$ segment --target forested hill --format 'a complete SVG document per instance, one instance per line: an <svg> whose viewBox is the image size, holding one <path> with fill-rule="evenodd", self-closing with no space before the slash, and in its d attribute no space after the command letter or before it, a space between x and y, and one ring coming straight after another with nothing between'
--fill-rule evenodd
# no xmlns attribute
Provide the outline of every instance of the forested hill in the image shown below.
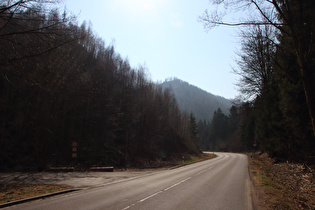
<svg viewBox="0 0 315 210"><path fill-rule="evenodd" d="M128 60L122 58L113 45L105 45L105 41L93 33L93 29L84 22L78 26L75 17L51 8L55 7L56 1L31 1L2 1L0 5L0 105L0 171L43 170L47 169L51 166L72 166L81 171L93 166L138 167L153 167L158 166L165 162L181 160L183 155L196 155L200 154L197 143L193 121L188 119L179 109L175 99L168 91L164 91L146 77L142 66L136 69L131 67Z"/></svg>
<svg viewBox="0 0 315 210"><path fill-rule="evenodd" d="M192 112L198 120L202 120L210 121L212 118L214 112L219 108L224 112L222 113L228 114L231 106L231 101L223 97L214 95L186 82L176 78L165 80L165 81L159 85L164 89L169 87L174 94L178 104L181 110L188 113Z"/></svg>

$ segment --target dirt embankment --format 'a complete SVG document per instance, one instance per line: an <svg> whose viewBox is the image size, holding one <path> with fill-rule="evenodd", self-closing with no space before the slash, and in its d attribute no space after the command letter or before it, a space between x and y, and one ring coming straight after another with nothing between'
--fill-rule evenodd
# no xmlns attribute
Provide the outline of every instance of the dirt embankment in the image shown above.
<svg viewBox="0 0 315 210"><path fill-rule="evenodd" d="M257 154L251 158L249 154L249 160L250 172L253 185L253 202L256 209L315 209L315 185L314 170L302 164L286 163L281 163L275 164L272 159L265 154Z"/></svg>

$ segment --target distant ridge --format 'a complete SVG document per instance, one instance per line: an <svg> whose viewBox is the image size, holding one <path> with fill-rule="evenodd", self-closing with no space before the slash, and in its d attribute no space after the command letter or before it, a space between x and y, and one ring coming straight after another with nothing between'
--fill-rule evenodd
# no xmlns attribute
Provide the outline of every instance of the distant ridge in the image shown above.
<svg viewBox="0 0 315 210"><path fill-rule="evenodd" d="M179 106L182 111L186 111L188 113L193 112L195 116L198 120L207 121L211 120L214 112L219 108L221 109L223 113L228 114L231 106L231 101L223 97L214 95L208 92L188 83L177 78L173 78L169 79L166 79L163 83L159 84L163 89L170 88L174 94Z"/></svg>

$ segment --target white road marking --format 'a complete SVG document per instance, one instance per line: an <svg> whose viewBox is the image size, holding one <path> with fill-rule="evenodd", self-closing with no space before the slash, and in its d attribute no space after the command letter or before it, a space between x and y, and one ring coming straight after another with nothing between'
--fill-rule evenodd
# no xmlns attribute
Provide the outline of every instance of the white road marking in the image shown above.
<svg viewBox="0 0 315 210"><path fill-rule="evenodd" d="M149 196L144 198L139 201L128 206L122 209L122 210L126 210L132 207L138 203L144 202L144 201L149 199L159 194L163 193L163 191L159 191ZM192 178L193 177L189 177L169 187L164 189L164 191L166 191L175 187L176 186L177 186L183 183Z"/></svg>
<svg viewBox="0 0 315 210"><path fill-rule="evenodd" d="M123 209L121 210L126 210L134 206L135 204L136 203L132 204L131 205L126 207Z"/></svg>
<svg viewBox="0 0 315 210"><path fill-rule="evenodd" d="M186 181L190 179L192 178L190 177L187 178L169 187L163 190L166 191L173 188L178 185L185 182Z"/></svg>
<svg viewBox="0 0 315 210"><path fill-rule="evenodd" d="M195 175L199 175L209 170L204 170L200 172Z"/></svg>
<svg viewBox="0 0 315 210"><path fill-rule="evenodd" d="M173 188L174 187L182 183L181 182L177 183L163 190L166 191Z"/></svg>
<svg viewBox="0 0 315 210"><path fill-rule="evenodd" d="M139 201L139 203L140 203L155 196L163 192L161 191L158 192L153 194Z"/></svg>
<svg viewBox="0 0 315 210"><path fill-rule="evenodd" d="M200 173L195 174L195 176L199 175L208 171L212 169L214 167L210 167L210 168L204 170L199 172Z"/></svg>

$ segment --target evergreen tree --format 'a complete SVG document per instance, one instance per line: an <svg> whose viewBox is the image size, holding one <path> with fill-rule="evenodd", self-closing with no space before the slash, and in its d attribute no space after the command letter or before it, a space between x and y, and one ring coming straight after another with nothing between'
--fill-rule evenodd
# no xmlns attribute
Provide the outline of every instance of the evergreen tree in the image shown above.
<svg viewBox="0 0 315 210"><path fill-rule="evenodd" d="M198 130L198 126L196 120L196 119L193 113L191 111L190 115L190 119L189 117L190 123L191 133L191 137L194 139L197 139Z"/></svg>

